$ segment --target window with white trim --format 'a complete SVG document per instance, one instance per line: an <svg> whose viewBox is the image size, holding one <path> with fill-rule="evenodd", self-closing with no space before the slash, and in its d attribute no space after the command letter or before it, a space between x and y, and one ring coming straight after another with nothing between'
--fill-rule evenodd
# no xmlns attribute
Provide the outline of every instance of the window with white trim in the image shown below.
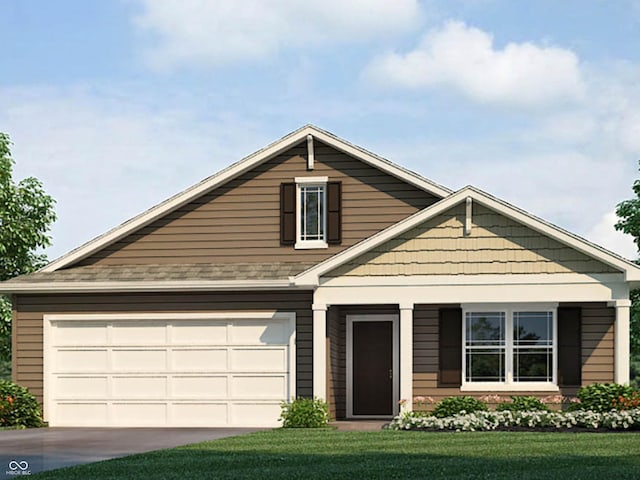
<svg viewBox="0 0 640 480"><path fill-rule="evenodd" d="M326 232L327 224L326 214L327 190L327 177L302 177L296 179L296 190L297 194L296 207L296 239L295 248L301 249L310 248L327 248Z"/></svg>
<svg viewBox="0 0 640 480"><path fill-rule="evenodd" d="M557 357L556 352L556 306L515 306L495 307L470 306L464 308L463 322L463 385L474 385L490 387L496 385L522 385L531 384L535 386L556 384Z"/></svg>

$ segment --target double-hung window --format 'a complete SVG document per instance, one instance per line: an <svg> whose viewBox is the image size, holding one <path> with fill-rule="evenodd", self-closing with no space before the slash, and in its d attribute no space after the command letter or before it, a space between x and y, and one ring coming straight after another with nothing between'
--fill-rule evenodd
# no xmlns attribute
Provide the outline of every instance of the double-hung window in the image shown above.
<svg viewBox="0 0 640 480"><path fill-rule="evenodd" d="M556 305L520 305L500 306L466 305L463 309L463 388L547 389L556 387L557 353Z"/></svg>
<svg viewBox="0 0 640 480"><path fill-rule="evenodd" d="M296 241L295 248L325 248L328 246L326 237L327 223L327 177L301 177L296 179L297 200L296 205Z"/></svg>

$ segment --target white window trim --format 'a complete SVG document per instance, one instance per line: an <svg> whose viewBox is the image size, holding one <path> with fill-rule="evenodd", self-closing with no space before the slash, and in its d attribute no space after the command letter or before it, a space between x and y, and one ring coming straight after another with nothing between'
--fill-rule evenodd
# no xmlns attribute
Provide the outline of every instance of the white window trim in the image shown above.
<svg viewBox="0 0 640 480"><path fill-rule="evenodd" d="M295 249L319 249L328 248L328 244L326 240L327 232L327 189L328 177L324 176L317 176L313 177L295 177L296 189L296 242L294 246ZM301 207L300 194L301 186L323 186L323 196L324 214L322 220L323 224L324 240L301 240L301 233L302 229L301 220Z"/></svg>
<svg viewBox="0 0 640 480"><path fill-rule="evenodd" d="M559 392L557 381L557 363L558 359L557 350L558 345L557 330L557 303L530 303L498 304L462 304L462 380L461 391L532 391ZM522 311L533 312L552 312L553 337L552 350L553 361L551 382L513 382L513 313ZM505 312L505 320L506 342L505 349L505 382L466 382L466 314L472 312L476 313L487 312Z"/></svg>

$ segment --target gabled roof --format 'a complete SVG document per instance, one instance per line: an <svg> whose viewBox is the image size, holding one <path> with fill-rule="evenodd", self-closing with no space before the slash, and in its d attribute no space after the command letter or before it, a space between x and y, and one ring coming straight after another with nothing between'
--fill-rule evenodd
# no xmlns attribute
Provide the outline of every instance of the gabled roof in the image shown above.
<svg viewBox="0 0 640 480"><path fill-rule="evenodd" d="M427 179L386 159L348 142L326 131L312 125L307 125L237 162L142 213L53 261L40 270L44 272L52 272L70 265L92 254L156 220L167 213L188 203L198 197L209 192L290 148L305 139L309 135L332 147L436 196L442 198L450 194L450 190Z"/></svg>
<svg viewBox="0 0 640 480"><path fill-rule="evenodd" d="M577 250L588 256L612 267L625 274L625 281L640 281L640 267L618 255L565 230L528 213L510 204L472 186L467 186L436 203L399 222L297 275L294 279L294 283L299 286L319 284L319 278L346 263L382 244L465 201L469 198L476 202L559 242Z"/></svg>

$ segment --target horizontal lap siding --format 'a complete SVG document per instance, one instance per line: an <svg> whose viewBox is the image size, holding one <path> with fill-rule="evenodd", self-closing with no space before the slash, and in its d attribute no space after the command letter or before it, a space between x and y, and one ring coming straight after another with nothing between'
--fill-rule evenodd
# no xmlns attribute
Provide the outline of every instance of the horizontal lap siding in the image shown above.
<svg viewBox="0 0 640 480"><path fill-rule="evenodd" d="M318 142L315 149L315 167L313 171L306 170L306 141L258 167L210 193L206 194L78 263L78 265L190 263L225 262L293 262L297 261L312 262L321 261L435 202L436 198L423 191ZM342 243L322 250L295 250L290 246L280 246L280 212L279 187L282 182L290 182L301 176L327 176L329 180L342 182Z"/></svg>
<svg viewBox="0 0 640 480"><path fill-rule="evenodd" d="M327 397L331 416L335 419L345 418L346 413L345 409L346 401L346 362L345 339L346 333L344 321L341 321L337 307L329 307L327 314L327 340L328 346L327 350L328 356L327 361L328 365L327 374Z"/></svg>
<svg viewBox="0 0 640 480"><path fill-rule="evenodd" d="M586 385L597 382L614 382L614 333L615 309L607 306L603 303L564 303L559 306L580 307L582 311L581 324L582 358L582 384ZM444 306L432 305L416 305L414 309L414 327L413 396L431 397L436 402L448 397L469 394L456 387L443 388L438 386L439 363L438 352L438 309ZM531 392L499 392L500 396L521 395L547 396L549 393ZM561 388L561 394L572 397L577 392L577 388ZM488 391L486 392L474 392L470 394L476 397L496 393Z"/></svg>
<svg viewBox="0 0 640 480"><path fill-rule="evenodd" d="M15 341L13 379L18 383L25 386L42 402L43 368L43 314L95 313L195 312L260 311L296 312L296 395L308 397L312 396L312 292L224 292L224 293L144 294L110 294L17 296L15 304L16 314L13 324L13 337Z"/></svg>

